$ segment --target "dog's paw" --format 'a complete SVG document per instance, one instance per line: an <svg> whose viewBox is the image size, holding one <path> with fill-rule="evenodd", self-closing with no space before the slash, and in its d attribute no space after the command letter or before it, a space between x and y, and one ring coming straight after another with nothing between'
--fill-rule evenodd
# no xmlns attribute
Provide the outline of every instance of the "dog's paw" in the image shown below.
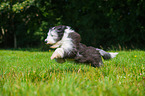
<svg viewBox="0 0 145 96"><path fill-rule="evenodd" d="M58 54L54 53L53 53L51 57L51 61L52 60L59 57Z"/></svg>
<svg viewBox="0 0 145 96"><path fill-rule="evenodd" d="M57 48L53 54L52 53L51 60L57 58L63 58L64 54L64 50L62 48L58 48L58 50Z"/></svg>

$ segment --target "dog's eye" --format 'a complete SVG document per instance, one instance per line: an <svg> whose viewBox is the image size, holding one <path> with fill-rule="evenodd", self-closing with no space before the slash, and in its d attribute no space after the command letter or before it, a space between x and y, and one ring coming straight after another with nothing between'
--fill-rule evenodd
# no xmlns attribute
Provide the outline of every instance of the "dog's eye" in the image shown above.
<svg viewBox="0 0 145 96"><path fill-rule="evenodd" d="M51 34L52 37L58 37L55 35Z"/></svg>
<svg viewBox="0 0 145 96"><path fill-rule="evenodd" d="M50 36L55 37L56 37L56 35L50 32Z"/></svg>

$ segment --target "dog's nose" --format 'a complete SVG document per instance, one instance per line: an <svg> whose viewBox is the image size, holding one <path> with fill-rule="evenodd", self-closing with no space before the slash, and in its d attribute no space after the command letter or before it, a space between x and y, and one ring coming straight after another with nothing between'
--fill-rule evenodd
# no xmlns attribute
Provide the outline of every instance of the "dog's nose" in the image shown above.
<svg viewBox="0 0 145 96"><path fill-rule="evenodd" d="M46 44L52 44L46 39L44 40Z"/></svg>

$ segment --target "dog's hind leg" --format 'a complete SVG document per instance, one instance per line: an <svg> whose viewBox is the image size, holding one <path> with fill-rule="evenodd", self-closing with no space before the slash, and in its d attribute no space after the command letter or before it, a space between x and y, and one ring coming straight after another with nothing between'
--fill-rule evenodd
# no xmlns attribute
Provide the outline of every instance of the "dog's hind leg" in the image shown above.
<svg viewBox="0 0 145 96"><path fill-rule="evenodd" d="M96 50L98 50L102 57L106 60L116 57L116 55L119 53L115 52L116 53L109 52L109 53L101 49L96 48Z"/></svg>

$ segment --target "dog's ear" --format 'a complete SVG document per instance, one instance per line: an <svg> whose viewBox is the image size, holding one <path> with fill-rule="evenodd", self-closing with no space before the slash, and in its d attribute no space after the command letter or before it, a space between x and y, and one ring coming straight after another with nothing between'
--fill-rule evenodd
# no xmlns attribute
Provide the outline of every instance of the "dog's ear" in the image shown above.
<svg viewBox="0 0 145 96"><path fill-rule="evenodd" d="M60 33L64 33L64 31L66 28L66 26L64 25L60 25L55 28L57 28L57 32Z"/></svg>

